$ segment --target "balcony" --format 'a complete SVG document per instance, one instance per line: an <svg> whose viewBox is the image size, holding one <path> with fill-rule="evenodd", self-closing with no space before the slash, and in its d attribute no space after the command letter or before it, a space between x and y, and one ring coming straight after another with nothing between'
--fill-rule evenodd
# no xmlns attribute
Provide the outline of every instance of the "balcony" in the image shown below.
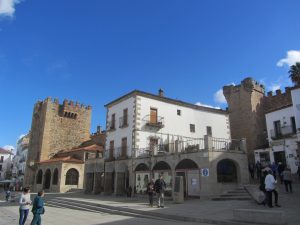
<svg viewBox="0 0 300 225"><path fill-rule="evenodd" d="M159 117L161 116L154 117L154 118L149 115L147 115L144 119L145 123L146 121L146 126L154 128L156 128L160 129L164 127L164 117Z"/></svg>
<svg viewBox="0 0 300 225"><path fill-rule="evenodd" d="M119 120L119 128L123 128L128 127L128 118L126 117L120 117Z"/></svg>
<svg viewBox="0 0 300 225"><path fill-rule="evenodd" d="M107 121L107 131L114 131L116 128L115 124L115 120L111 121Z"/></svg>
<svg viewBox="0 0 300 225"><path fill-rule="evenodd" d="M282 126L279 132L275 130L274 129L270 130L271 138L272 140L276 140L281 139L292 137L296 134L296 132L293 126L284 126L283 128Z"/></svg>
<svg viewBox="0 0 300 225"><path fill-rule="evenodd" d="M120 160L127 159L129 158L127 154L127 150L129 149L129 146L124 146L116 148L115 149L116 153L115 154L115 158Z"/></svg>

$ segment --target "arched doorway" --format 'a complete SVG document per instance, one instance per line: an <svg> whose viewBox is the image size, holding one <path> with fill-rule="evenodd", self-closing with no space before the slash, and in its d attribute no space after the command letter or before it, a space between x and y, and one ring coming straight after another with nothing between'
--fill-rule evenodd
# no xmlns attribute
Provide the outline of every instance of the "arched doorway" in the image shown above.
<svg viewBox="0 0 300 225"><path fill-rule="evenodd" d="M230 159L224 159L220 161L219 161L217 165L217 182L222 183L236 183L237 181L237 169L236 165L234 161Z"/></svg>
<svg viewBox="0 0 300 225"><path fill-rule="evenodd" d="M172 194L172 181L173 183L172 177L172 173L170 165L167 162L163 161L158 161L154 166L152 170L154 177L155 180L160 179L158 178L162 175L164 180L166 184L166 188L165 193L166 196L171 196Z"/></svg>
<svg viewBox="0 0 300 225"><path fill-rule="evenodd" d="M50 169L47 169L44 176L44 189L49 189L50 188L51 180L51 173Z"/></svg>
<svg viewBox="0 0 300 225"><path fill-rule="evenodd" d="M183 159L175 166L176 176L182 176L183 178L184 195L185 197L192 196L197 196L197 198L200 194L200 173L198 165L192 160L190 159Z"/></svg>
<svg viewBox="0 0 300 225"><path fill-rule="evenodd" d="M37 174L36 180L36 184L42 184L43 173L41 169L40 169Z"/></svg>
<svg viewBox="0 0 300 225"><path fill-rule="evenodd" d="M53 173L52 185L57 185L58 183L58 170L56 167Z"/></svg>
<svg viewBox="0 0 300 225"><path fill-rule="evenodd" d="M150 180L151 173L149 168L145 163L141 163L137 165L135 169L135 182L134 193L142 194L146 194L147 190L147 186Z"/></svg>
<svg viewBox="0 0 300 225"><path fill-rule="evenodd" d="M72 168L68 170L66 174L65 186L66 185L78 185L79 177L79 173L76 169Z"/></svg>

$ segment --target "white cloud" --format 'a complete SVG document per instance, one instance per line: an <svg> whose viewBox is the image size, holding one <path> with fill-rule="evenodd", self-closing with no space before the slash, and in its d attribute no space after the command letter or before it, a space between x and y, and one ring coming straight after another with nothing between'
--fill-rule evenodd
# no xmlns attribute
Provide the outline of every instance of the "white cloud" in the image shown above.
<svg viewBox="0 0 300 225"><path fill-rule="evenodd" d="M266 91L270 91L274 92L279 89L283 89L281 88L292 86L292 82L291 81L288 77L284 76L282 76L278 77L275 81L268 82L264 82L265 88L266 86Z"/></svg>
<svg viewBox="0 0 300 225"><path fill-rule="evenodd" d="M300 51L298 50L291 50L287 52L287 54L286 58L281 59L277 62L277 66L279 67L283 67L285 65L291 66L295 64L296 62L300 62Z"/></svg>
<svg viewBox="0 0 300 225"><path fill-rule="evenodd" d="M217 103L224 104L228 103L227 102L224 95L223 94L223 89L219 89L214 95L214 101Z"/></svg>
<svg viewBox="0 0 300 225"><path fill-rule="evenodd" d="M13 17L15 11L15 7L17 3L18 4L23 0L0 0L0 16Z"/></svg>
<svg viewBox="0 0 300 225"><path fill-rule="evenodd" d="M213 106L205 104L200 103L202 102L197 102L195 105L206 107L210 108L219 109L221 108L219 107Z"/></svg>

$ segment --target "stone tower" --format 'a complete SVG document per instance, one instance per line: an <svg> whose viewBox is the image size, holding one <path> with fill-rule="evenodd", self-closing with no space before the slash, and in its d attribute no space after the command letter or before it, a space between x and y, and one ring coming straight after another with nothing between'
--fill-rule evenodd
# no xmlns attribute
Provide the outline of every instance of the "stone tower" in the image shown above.
<svg viewBox="0 0 300 225"><path fill-rule="evenodd" d="M80 145L83 142L89 140L90 134L91 111L91 107L78 104L72 101L64 100L63 104L59 104L58 99L54 99L54 101L50 98L48 98L43 101L38 101L34 106L32 121L28 155L26 168L25 181L26 185L32 185L35 177L35 166L37 162L48 159L56 152L60 150L67 149Z"/></svg>
<svg viewBox="0 0 300 225"><path fill-rule="evenodd" d="M231 85L223 87L223 93L227 101L228 105L229 117L230 121L231 133L232 138L235 139L246 138L247 144L247 153L249 161L254 162L254 149L267 145L266 123L265 120L264 108L265 102L265 91L264 86L260 84L251 78L247 78L242 81L240 85Z"/></svg>

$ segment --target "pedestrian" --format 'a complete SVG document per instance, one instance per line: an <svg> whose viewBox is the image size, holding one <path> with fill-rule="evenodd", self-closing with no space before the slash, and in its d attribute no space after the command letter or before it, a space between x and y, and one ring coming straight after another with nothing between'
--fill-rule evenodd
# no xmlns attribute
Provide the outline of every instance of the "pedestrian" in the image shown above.
<svg viewBox="0 0 300 225"><path fill-rule="evenodd" d="M19 209L19 214L20 212L19 219L19 225L24 225L26 221L29 211L31 203L32 203L30 197L30 189L29 187L25 187L22 194L21 195L19 201L20 208Z"/></svg>
<svg viewBox="0 0 300 225"><path fill-rule="evenodd" d="M154 188L155 182L154 183L154 178L152 178L148 184L147 186L147 190L149 198L149 203L150 207L153 207L153 196L155 192Z"/></svg>
<svg viewBox="0 0 300 225"><path fill-rule="evenodd" d="M8 201L10 197L11 193L9 189L7 189L5 193L6 201Z"/></svg>
<svg viewBox="0 0 300 225"><path fill-rule="evenodd" d="M271 166L271 169L273 173L274 178L276 181L276 177L278 172L278 167L276 163L277 162L273 162Z"/></svg>
<svg viewBox="0 0 300 225"><path fill-rule="evenodd" d="M44 214L45 211L44 206L44 199L43 199L45 192L44 194L44 190L40 190L42 191L39 191L37 196L34 198L32 210L33 216L33 218L30 225L41 225L41 214Z"/></svg>
<svg viewBox="0 0 300 225"><path fill-rule="evenodd" d="M285 186L286 192L290 192L287 190L289 189L292 194L292 176L291 171L290 169L286 167L284 171L282 172L283 178L283 179Z"/></svg>
<svg viewBox="0 0 300 225"><path fill-rule="evenodd" d="M274 178L274 177L271 170L268 170L268 174L265 179L265 187L267 195L267 199L268 205L271 209L273 207L272 202L272 193L274 193L275 199L275 206L280 207L280 205L278 205L278 193L275 188L277 186L275 186L277 182Z"/></svg>
<svg viewBox="0 0 300 225"><path fill-rule="evenodd" d="M278 174L280 179L280 183L283 184L283 176L282 172L284 171L284 166L280 161L278 164Z"/></svg>
<svg viewBox="0 0 300 225"><path fill-rule="evenodd" d="M260 162L258 161L257 160L256 167L257 179L260 180L261 176L261 172L262 166Z"/></svg>
<svg viewBox="0 0 300 225"><path fill-rule="evenodd" d="M160 208L164 208L164 193L166 188L166 184L164 180L162 175L161 174L160 178L155 181L155 190L158 195L158 200L157 205L158 203L157 207Z"/></svg>
<svg viewBox="0 0 300 225"><path fill-rule="evenodd" d="M252 179L254 179L254 164L253 163L249 163L248 168L250 174Z"/></svg>
<svg viewBox="0 0 300 225"><path fill-rule="evenodd" d="M266 171L264 171L262 177L260 181L260 184L259 189L262 191L263 195L262 194L261 204L263 204L265 206L267 203L267 195L265 187L265 179L268 174L268 172Z"/></svg>

